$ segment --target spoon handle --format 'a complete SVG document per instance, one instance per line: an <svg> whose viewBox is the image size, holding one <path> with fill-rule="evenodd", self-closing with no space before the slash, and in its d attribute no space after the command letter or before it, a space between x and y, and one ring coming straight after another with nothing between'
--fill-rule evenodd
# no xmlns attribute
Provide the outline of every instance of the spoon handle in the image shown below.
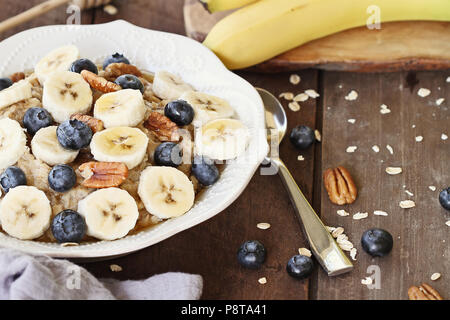
<svg viewBox="0 0 450 320"><path fill-rule="evenodd" d="M301 191L287 168L280 158L272 158L272 163L278 167L280 176L288 191L291 200L311 248L316 258L330 277L348 272L353 269L353 265L339 247L309 203Z"/></svg>

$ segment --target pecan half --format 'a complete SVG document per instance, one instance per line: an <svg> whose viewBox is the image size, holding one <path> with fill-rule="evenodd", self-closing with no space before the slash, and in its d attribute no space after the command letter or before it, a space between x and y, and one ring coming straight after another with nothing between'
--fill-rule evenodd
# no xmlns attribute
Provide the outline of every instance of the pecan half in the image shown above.
<svg viewBox="0 0 450 320"><path fill-rule="evenodd" d="M100 120L95 118L88 115L80 114L75 114L70 117L71 120L75 119L80 121L84 123L90 127L93 133L95 133L104 129L104 126L103 121Z"/></svg>
<svg viewBox="0 0 450 320"><path fill-rule="evenodd" d="M15 73L10 76L11 81L14 82L14 83L19 81L25 79L25 74L22 72L17 72Z"/></svg>
<svg viewBox="0 0 450 320"><path fill-rule="evenodd" d="M126 165L122 163L118 162L88 162L79 166L78 171L79 169L81 176L86 179L81 183L84 187L91 188L101 188L116 187L123 183L128 176L128 169Z"/></svg>
<svg viewBox="0 0 450 320"><path fill-rule="evenodd" d="M162 114L158 112L152 111L148 119L144 122L144 126L149 130L155 133L161 141L170 141L177 142L180 138L178 131L178 126L167 117Z"/></svg>
<svg viewBox="0 0 450 320"><path fill-rule="evenodd" d="M142 74L140 70L135 66L130 64L122 63L110 63L105 69L109 77L116 78L122 75L126 74L130 74L134 75L138 77L142 76Z"/></svg>
<svg viewBox="0 0 450 320"><path fill-rule="evenodd" d="M424 283L418 287L417 286L413 286L408 289L408 294L409 300L443 300L443 299L437 291L429 285L425 283Z"/></svg>
<svg viewBox="0 0 450 320"><path fill-rule="evenodd" d="M336 168L331 168L327 169L324 173L324 184L329 196L331 202L338 205L351 204L356 200L357 194L357 190L352 178L349 172L348 172L344 167L340 166Z"/></svg>
<svg viewBox="0 0 450 320"><path fill-rule="evenodd" d="M85 81L88 82L91 87L95 89L104 93L106 93L118 91L122 89L119 85L104 78L99 76L94 73L87 70L82 70L81 74Z"/></svg>

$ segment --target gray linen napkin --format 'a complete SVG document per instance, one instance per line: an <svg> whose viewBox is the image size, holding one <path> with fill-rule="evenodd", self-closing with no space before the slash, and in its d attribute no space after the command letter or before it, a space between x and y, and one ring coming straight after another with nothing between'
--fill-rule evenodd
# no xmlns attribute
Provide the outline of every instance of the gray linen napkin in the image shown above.
<svg viewBox="0 0 450 320"><path fill-rule="evenodd" d="M85 269L67 260L55 259L45 256L31 255L15 250L0 248L0 299L35 299L40 300L59 299L63 300L98 299L133 299L164 300L168 299L179 300L190 300L199 299L202 293L203 281L201 276L189 274L172 272L153 276L144 280L134 281L121 281L110 279L97 279Z"/></svg>

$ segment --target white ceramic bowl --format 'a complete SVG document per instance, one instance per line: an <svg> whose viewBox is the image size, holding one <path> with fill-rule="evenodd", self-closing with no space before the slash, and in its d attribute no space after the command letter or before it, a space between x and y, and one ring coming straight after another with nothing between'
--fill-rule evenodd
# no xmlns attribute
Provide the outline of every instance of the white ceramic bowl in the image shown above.
<svg viewBox="0 0 450 320"><path fill-rule="evenodd" d="M132 252L159 242L175 234L198 224L212 217L226 208L241 194L269 149L265 137L264 111L262 101L256 90L246 81L226 69L219 59L209 50L196 41L178 35L144 29L121 20L110 23L97 25L60 25L41 27L22 32L7 39L0 43L0 76L6 76L13 73L33 68L40 58L53 49L66 44L73 44L79 47L82 57L101 62L106 56L116 52L122 53L134 64L143 69L152 71L165 70L179 75L198 90L224 98L235 108L239 118L249 127L251 139L245 155L232 163L227 164L218 182L204 193L189 212L178 218L172 219L137 234L113 241L103 241L71 247L62 247L57 244L18 240L0 232L0 245L25 251L57 257L78 258L93 258L117 256Z"/></svg>

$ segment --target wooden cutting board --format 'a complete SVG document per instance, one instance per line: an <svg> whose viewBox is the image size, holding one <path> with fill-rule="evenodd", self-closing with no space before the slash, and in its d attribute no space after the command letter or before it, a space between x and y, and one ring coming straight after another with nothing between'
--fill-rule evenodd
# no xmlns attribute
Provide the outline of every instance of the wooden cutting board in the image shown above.
<svg viewBox="0 0 450 320"><path fill-rule="evenodd" d="M406 70L433 70L450 68L450 22L407 21L409 22L399 22L383 23L380 30L370 30L365 27L351 29L310 42L282 54L252 68L261 71L271 72L288 71L314 67L328 70L370 72L380 72ZM199 41L203 41L214 25L232 11L211 14L196 0L185 0L184 11L185 26L187 35Z"/></svg>

